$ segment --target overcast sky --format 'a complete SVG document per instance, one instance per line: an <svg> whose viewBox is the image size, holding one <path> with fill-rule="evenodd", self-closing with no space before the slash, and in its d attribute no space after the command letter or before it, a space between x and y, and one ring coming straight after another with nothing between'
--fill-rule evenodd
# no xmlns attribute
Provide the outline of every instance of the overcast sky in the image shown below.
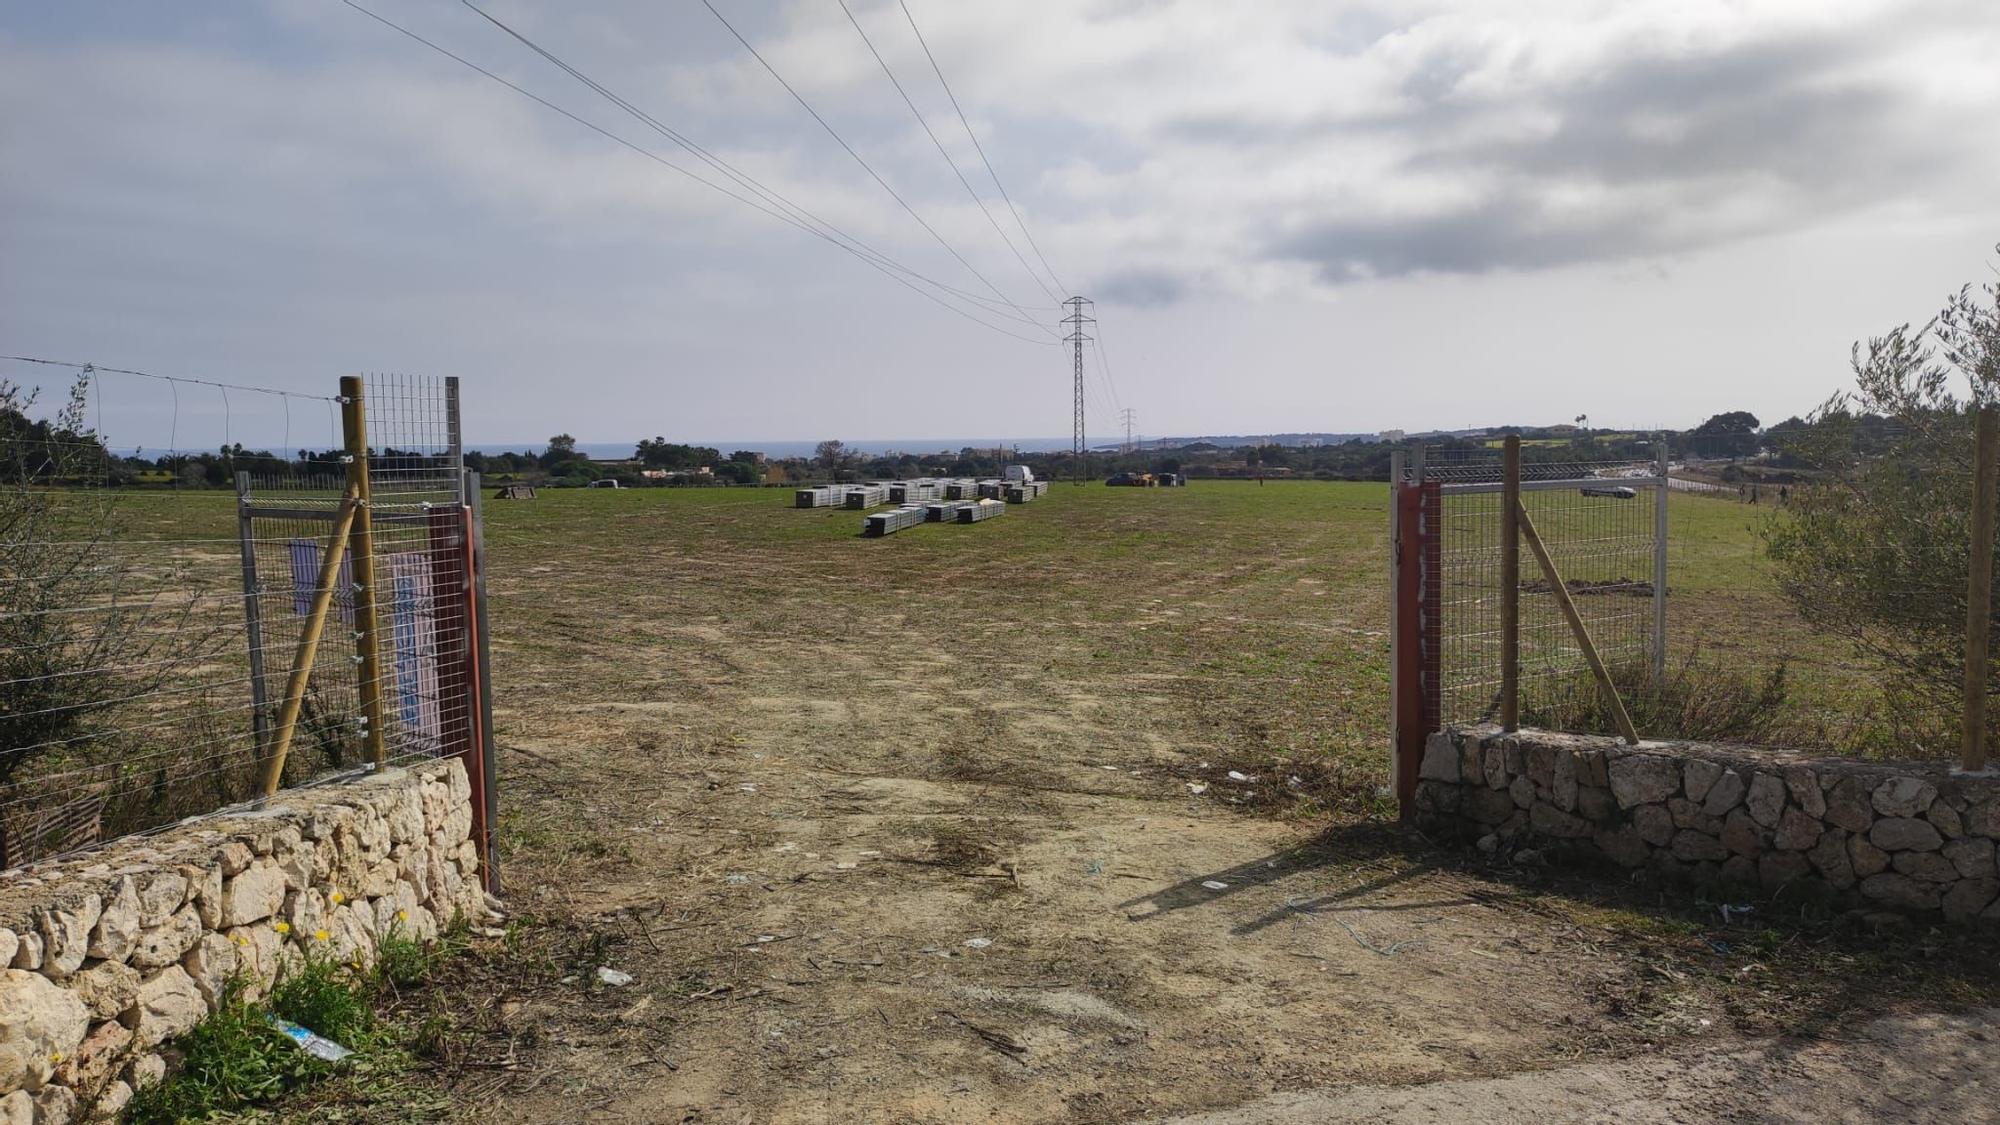
<svg viewBox="0 0 2000 1125"><path fill-rule="evenodd" d="M909 9L1027 228L1001 200L896 0L847 4L994 218L981 213L835 0L712 2L941 238L935 238L805 111L698 0L493 0L487 10L682 136L905 269L982 301L912 283L1020 340L951 312L841 248L697 184L332 0L182 3L0 3L0 351L325 392L341 373L383 369L462 377L474 441L535 440L564 429L587 441L1062 436L1068 432L1070 365L1047 286L1095 298L1112 386L1089 357L1092 439L1111 436L1118 406L1134 408L1142 434L1450 427L1508 422L1683 426L1732 408L1775 421L1843 387L1851 341L1930 314L1961 283L1990 278L2000 220L2000 5L1988 0L1440 0L1436 2L908 0ZM456 1L359 0L389 18L660 157L721 177ZM162 444L162 396L107 382L113 440ZM175 440L204 445L218 410L189 396Z"/></svg>

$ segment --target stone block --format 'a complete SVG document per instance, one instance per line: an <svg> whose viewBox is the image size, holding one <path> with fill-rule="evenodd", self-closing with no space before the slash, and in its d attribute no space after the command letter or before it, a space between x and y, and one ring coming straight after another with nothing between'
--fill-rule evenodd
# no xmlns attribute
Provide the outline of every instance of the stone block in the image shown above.
<svg viewBox="0 0 2000 1125"><path fill-rule="evenodd" d="M74 1052L89 1030L89 1017L83 1001L42 974L19 969L0 970L0 1088L36 1090L44 1084L60 1061Z"/></svg>
<svg viewBox="0 0 2000 1125"><path fill-rule="evenodd" d="M1758 887L1758 869L1757 862L1749 857L1741 855L1734 855L1722 863L1719 874L1723 883L1733 888L1747 890Z"/></svg>
<svg viewBox="0 0 2000 1125"><path fill-rule="evenodd" d="M1961 880L1944 893L1940 903L1945 916L1950 921L1963 921L1975 918L2000 899L2000 879L1985 877Z"/></svg>
<svg viewBox="0 0 2000 1125"><path fill-rule="evenodd" d="M241 840L233 840L224 844L217 855L221 868L221 875L226 878L235 876L248 868L255 855L250 847Z"/></svg>
<svg viewBox="0 0 2000 1125"><path fill-rule="evenodd" d="M16 1090L0 1098L0 1125L35 1125L36 1109L33 1096L27 1090Z"/></svg>
<svg viewBox="0 0 2000 1125"><path fill-rule="evenodd" d="M245 925L271 918L281 907L286 889L284 875L275 866L258 865L244 868L228 879L223 890L220 925L225 928Z"/></svg>
<svg viewBox="0 0 2000 1125"><path fill-rule="evenodd" d="M1527 809L1536 803L1536 792L1535 787L1525 775L1514 778L1508 789L1509 794L1518 808Z"/></svg>
<svg viewBox="0 0 2000 1125"><path fill-rule="evenodd" d="M1482 752L1482 775L1488 788L1502 790L1508 786L1511 780L1506 768L1504 749L1497 745L1486 745ZM454 808L447 811L444 828L448 836L452 835L450 828Z"/></svg>
<svg viewBox="0 0 2000 1125"><path fill-rule="evenodd" d="M176 964L162 969L142 982L139 992L135 1047L146 1048L159 1044L194 1027L207 1014L207 1005L199 989L181 966Z"/></svg>
<svg viewBox="0 0 2000 1125"><path fill-rule="evenodd" d="M1823 830L1821 822L1800 808L1788 806L1783 813L1772 841L1778 849L1789 851L1806 851L1817 843Z"/></svg>
<svg viewBox="0 0 2000 1125"><path fill-rule="evenodd" d="M1614 863L1627 868L1635 868L1644 865L1650 849L1631 824L1597 831L1592 837L1593 843L1599 852Z"/></svg>
<svg viewBox="0 0 2000 1125"><path fill-rule="evenodd" d="M1699 804L1684 797L1677 796L1667 800L1667 807L1677 828L1698 830L1711 835L1719 835L1723 822L1718 818L1707 815Z"/></svg>
<svg viewBox="0 0 2000 1125"><path fill-rule="evenodd" d="M204 931L195 907L185 906L162 925L142 931L130 957L131 964L140 969L155 969L176 963L195 943Z"/></svg>
<svg viewBox="0 0 2000 1125"><path fill-rule="evenodd" d="M1822 878L1834 889L1843 890L1853 886L1857 880L1848 852L1848 834L1840 828L1827 828L1822 834L1820 840L1807 854L1809 860L1820 873Z"/></svg>
<svg viewBox="0 0 2000 1125"><path fill-rule="evenodd" d="M71 1125L76 1120L80 1101L76 1094L67 1087L53 1084L44 1087L34 1095L36 1125Z"/></svg>
<svg viewBox="0 0 2000 1125"><path fill-rule="evenodd" d="M140 971L120 962L101 962L87 967L71 977L67 983L96 1020L118 1018L136 1003L141 977Z"/></svg>
<svg viewBox="0 0 2000 1125"><path fill-rule="evenodd" d="M1710 788L1703 802L1703 811L1711 816L1721 817L1739 804L1746 790L1746 786L1742 776L1733 770L1726 769Z"/></svg>
<svg viewBox="0 0 2000 1125"><path fill-rule="evenodd" d="M1964 817L1965 827L1970 834L1990 839L2000 839L2000 797L1970 805Z"/></svg>
<svg viewBox="0 0 2000 1125"><path fill-rule="evenodd" d="M1942 836L1929 821L1910 817L1886 817L1876 821L1869 834L1870 839L1877 847L1890 852L1905 850L1937 850L1942 844Z"/></svg>
<svg viewBox="0 0 2000 1125"><path fill-rule="evenodd" d="M1449 733L1439 732L1429 736L1419 770L1419 779L1455 784L1459 782L1460 776L1458 749ZM422 826L423 812L420 802L417 812L420 830Z"/></svg>
<svg viewBox="0 0 2000 1125"><path fill-rule="evenodd" d="M1683 763L1683 791L1685 799L1700 804L1723 772L1723 767L1716 763L1700 758L1691 758Z"/></svg>
<svg viewBox="0 0 2000 1125"><path fill-rule="evenodd" d="M1758 859L1759 884L1767 894L1774 894L1811 874L1812 868L1805 856L1798 851L1775 851L1766 853Z"/></svg>
<svg viewBox="0 0 2000 1125"><path fill-rule="evenodd" d="M1868 836L1863 834L1854 834L1848 840L1849 856L1853 872L1859 878L1865 878L1886 870L1890 862L1889 854L1872 844Z"/></svg>
<svg viewBox="0 0 2000 1125"><path fill-rule="evenodd" d="M1652 754L1626 753L1611 760L1608 765L1609 787L1621 807L1629 809L1639 805L1661 802L1680 791L1682 784L1679 763L1674 759Z"/></svg>
<svg viewBox="0 0 2000 1125"><path fill-rule="evenodd" d="M1601 825L1609 824L1617 820L1619 812L1615 799L1607 788L1591 786L1578 788L1576 796L1576 813L1586 819Z"/></svg>
<svg viewBox="0 0 2000 1125"><path fill-rule="evenodd" d="M1942 888L1938 884L1921 882L1899 873L1883 872L1866 877L1861 881L1860 890L1864 897L1898 909L1912 911L1926 911L1938 909L1942 898Z"/></svg>
<svg viewBox="0 0 2000 1125"><path fill-rule="evenodd" d="M1576 811L1580 785L1575 757L1569 749L1559 747L1553 756L1552 769L1552 780L1550 784L1550 800L1559 809L1566 812Z"/></svg>
<svg viewBox="0 0 2000 1125"><path fill-rule="evenodd" d="M1526 775L1533 784L1543 790L1548 790L1552 787L1554 778L1554 762L1556 751L1554 747L1540 743L1528 746L1526 753Z"/></svg>
<svg viewBox="0 0 2000 1125"><path fill-rule="evenodd" d="M203 866L190 865L179 868L180 874L188 880L189 905L194 906L204 929L220 929L223 880L220 864L210 864Z"/></svg>
<svg viewBox="0 0 2000 1125"><path fill-rule="evenodd" d="M20 947L19 939L13 930L6 928L0 928L0 969L11 967Z"/></svg>
<svg viewBox="0 0 2000 1125"><path fill-rule="evenodd" d="M139 889L139 923L141 928L160 925L186 902L189 886L188 879L177 871L156 872L145 879Z"/></svg>
<svg viewBox="0 0 2000 1125"><path fill-rule="evenodd" d="M1826 799L1819 777L1811 767L1800 765L1793 765L1784 768L1782 772L1787 789L1793 800L1808 815L1816 819L1823 819L1826 809Z"/></svg>
<svg viewBox="0 0 2000 1125"><path fill-rule="evenodd" d="M1946 840L1957 839L1965 835L1961 813L1954 809L1943 799L1933 801L1925 816Z"/></svg>
<svg viewBox="0 0 2000 1125"><path fill-rule="evenodd" d="M1673 856L1685 862L1708 861L1719 863L1729 857L1730 852L1715 838L1694 830L1679 830L1674 836L1670 846Z"/></svg>
<svg viewBox="0 0 2000 1125"><path fill-rule="evenodd" d="M230 980L237 972L240 961L238 947L223 935L205 932L197 943L183 958L182 967L193 982L207 1004L212 1008L218 1007Z"/></svg>
<svg viewBox="0 0 2000 1125"><path fill-rule="evenodd" d="M70 1088L84 1098L90 1098L113 1077L122 1062L133 1037L132 1032L115 1020L97 1024L53 1072L52 1081Z"/></svg>
<svg viewBox="0 0 2000 1125"><path fill-rule="evenodd" d="M1592 835L1592 827L1587 821L1568 813L1564 812L1545 802L1535 801L1530 809L1530 826L1534 831L1543 835L1558 838L1580 838Z"/></svg>
<svg viewBox="0 0 2000 1125"><path fill-rule="evenodd" d="M1991 841L1968 837L1947 842L1942 846L1941 854L1952 863L1962 877L1970 879L1988 878L2000 873L1996 871L1995 847Z"/></svg>
<svg viewBox="0 0 2000 1125"><path fill-rule="evenodd" d="M1677 828L1669 811L1663 804L1641 805L1632 810L1632 823L1641 836L1648 844L1658 847L1664 847L1670 843Z"/></svg>
<svg viewBox="0 0 2000 1125"><path fill-rule="evenodd" d="M37 924L42 940L41 971L52 979L61 981L79 969L87 958L92 934L101 913L101 900L97 894L82 894L61 905L43 908L37 911Z"/></svg>
<svg viewBox="0 0 2000 1125"><path fill-rule="evenodd" d="M141 928L141 910L137 882L128 875L122 878L109 898L104 901L97 924L93 929L87 952L89 957L121 962L131 954Z"/></svg>
<svg viewBox="0 0 2000 1125"><path fill-rule="evenodd" d="M1759 773L1750 781L1744 803L1752 818L1765 828L1775 829L1778 825L1787 801L1787 789L1783 780L1775 774Z"/></svg>
<svg viewBox="0 0 2000 1125"><path fill-rule="evenodd" d="M1940 883L1953 883L1959 881L1960 876L1955 866L1939 852L1919 851L1896 852L1892 857L1892 868L1897 872L1923 882Z"/></svg>
<svg viewBox="0 0 2000 1125"><path fill-rule="evenodd" d="M7 967L36 971L41 969L43 963L44 943L39 931L31 931L17 933L17 950Z"/></svg>
<svg viewBox="0 0 2000 1125"><path fill-rule="evenodd" d="M1863 833L1869 830L1874 820L1873 806L1869 791L1859 778L1849 776L1840 778L1826 794L1826 821L1851 833Z"/></svg>
<svg viewBox="0 0 2000 1125"><path fill-rule="evenodd" d="M1871 799L1875 811L1884 817L1897 818L1920 817L1927 811L1937 795L1936 787L1921 778L1903 776L1891 778L1880 783L1872 792Z"/></svg>
<svg viewBox="0 0 2000 1125"><path fill-rule="evenodd" d="M1725 820L1718 840L1729 852L1754 858L1765 850L1765 836L1746 809L1739 807L1731 810Z"/></svg>
<svg viewBox="0 0 2000 1125"><path fill-rule="evenodd" d="M1518 810L1512 799L1506 792L1489 788L1479 787L1464 790L1464 814L1483 824L1498 824Z"/></svg>

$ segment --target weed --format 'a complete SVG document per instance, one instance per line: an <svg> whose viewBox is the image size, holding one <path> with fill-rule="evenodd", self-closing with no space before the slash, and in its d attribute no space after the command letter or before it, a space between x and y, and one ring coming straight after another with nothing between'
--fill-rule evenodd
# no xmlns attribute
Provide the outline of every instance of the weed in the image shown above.
<svg viewBox="0 0 2000 1125"><path fill-rule="evenodd" d="M185 1053L181 1068L169 1079L140 1091L128 1107L127 1120L138 1125L201 1119L220 1112L269 1101L289 1089L326 1073L328 1066L305 1053L268 1022L266 1009L243 1001L241 982L232 983L218 1009L177 1042Z"/></svg>

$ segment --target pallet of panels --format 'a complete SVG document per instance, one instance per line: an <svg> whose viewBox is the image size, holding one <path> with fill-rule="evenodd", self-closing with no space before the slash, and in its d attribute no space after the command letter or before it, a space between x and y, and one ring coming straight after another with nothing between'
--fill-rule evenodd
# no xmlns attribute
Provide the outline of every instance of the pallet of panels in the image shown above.
<svg viewBox="0 0 2000 1125"><path fill-rule="evenodd" d="M977 501L934 501L924 505L925 522L957 522L957 510Z"/></svg>
<svg viewBox="0 0 2000 1125"><path fill-rule="evenodd" d="M996 480L980 481L977 487L977 495L979 499L1003 500L1004 498L1005 483Z"/></svg>
<svg viewBox="0 0 2000 1125"><path fill-rule="evenodd" d="M829 486L801 489L795 491L795 507L802 508L832 507L840 505L843 501L842 489Z"/></svg>
<svg viewBox="0 0 2000 1125"><path fill-rule="evenodd" d="M891 510L869 515L864 518L863 534L872 537L886 536L925 522L925 508L919 505L906 505Z"/></svg>
<svg viewBox="0 0 2000 1125"><path fill-rule="evenodd" d="M962 505L956 511L957 521L961 523L973 523L1003 515L1007 511L1005 502L991 499L983 499L978 501Z"/></svg>
<svg viewBox="0 0 2000 1125"><path fill-rule="evenodd" d="M945 483L943 499L950 501L971 501L978 498L978 482L970 480L955 480Z"/></svg>
<svg viewBox="0 0 2000 1125"><path fill-rule="evenodd" d="M1033 489L1032 484L1015 483L1006 487L1004 496L1006 503L1013 504L1027 503L1035 499L1040 494Z"/></svg>
<svg viewBox="0 0 2000 1125"><path fill-rule="evenodd" d="M887 502L886 489L880 485L861 485L847 488L844 493L844 503L846 508L856 510L864 510L868 508L877 507Z"/></svg>

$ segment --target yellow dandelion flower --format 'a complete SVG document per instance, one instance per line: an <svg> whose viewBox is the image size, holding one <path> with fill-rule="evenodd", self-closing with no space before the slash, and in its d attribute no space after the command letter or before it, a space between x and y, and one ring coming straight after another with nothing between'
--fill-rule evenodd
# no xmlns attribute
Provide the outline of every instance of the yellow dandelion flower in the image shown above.
<svg viewBox="0 0 2000 1125"><path fill-rule="evenodd" d="M282 934L289 933L291 928L289 923L282 920L278 920L273 923L273 927L277 932Z"/></svg>
<svg viewBox="0 0 2000 1125"><path fill-rule="evenodd" d="M323 942L329 940L330 936L330 932L324 929L315 930L314 936L315 940Z"/></svg>
<svg viewBox="0 0 2000 1125"><path fill-rule="evenodd" d="M339 905L345 901L345 897L343 893L336 890L331 893L330 898L330 902L334 905Z"/></svg>
<svg viewBox="0 0 2000 1125"><path fill-rule="evenodd" d="M409 920L409 916L406 910L397 910L397 918L401 921L407 922Z"/></svg>
<svg viewBox="0 0 2000 1125"><path fill-rule="evenodd" d="M64 1059L64 1054L60 1051L53 1051L50 1055L50 1061L52 1065L60 1065Z"/></svg>

